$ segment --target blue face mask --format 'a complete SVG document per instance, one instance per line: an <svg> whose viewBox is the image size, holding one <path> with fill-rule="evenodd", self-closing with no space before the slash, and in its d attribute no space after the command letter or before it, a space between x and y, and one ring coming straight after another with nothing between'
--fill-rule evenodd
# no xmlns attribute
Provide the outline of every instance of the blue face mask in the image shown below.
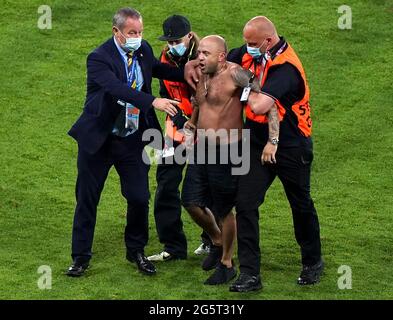
<svg viewBox="0 0 393 320"><path fill-rule="evenodd" d="M259 48L247 46L247 50L248 54L249 54L254 58L258 58L262 56L262 53L261 53Z"/></svg>
<svg viewBox="0 0 393 320"><path fill-rule="evenodd" d="M176 56L183 56L185 53L187 49L184 43L180 43L174 46L168 45L169 48L171 53Z"/></svg>
<svg viewBox="0 0 393 320"><path fill-rule="evenodd" d="M142 38L128 38L127 37L126 42L123 46L126 51L135 51L139 49L141 45Z"/></svg>
<svg viewBox="0 0 393 320"><path fill-rule="evenodd" d="M263 41L263 44L262 42L261 46L257 47L251 47L247 45L247 51L253 58L257 59L261 57L264 53L261 52L260 49L261 48L265 41Z"/></svg>
<svg viewBox="0 0 393 320"><path fill-rule="evenodd" d="M126 52L135 51L139 49L141 45L142 38L141 37L135 38L129 38L125 37L123 33L121 33L122 35L126 40L126 41L122 46L122 47Z"/></svg>

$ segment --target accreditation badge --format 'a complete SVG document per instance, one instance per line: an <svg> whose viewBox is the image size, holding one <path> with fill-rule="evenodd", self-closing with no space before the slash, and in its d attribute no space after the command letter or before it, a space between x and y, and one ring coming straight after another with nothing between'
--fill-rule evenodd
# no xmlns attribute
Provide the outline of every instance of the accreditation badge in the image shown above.
<svg viewBox="0 0 393 320"><path fill-rule="evenodd" d="M133 131L134 131L138 130L139 126L139 122L140 110L131 104L130 103L126 103L125 114L125 128L127 128Z"/></svg>

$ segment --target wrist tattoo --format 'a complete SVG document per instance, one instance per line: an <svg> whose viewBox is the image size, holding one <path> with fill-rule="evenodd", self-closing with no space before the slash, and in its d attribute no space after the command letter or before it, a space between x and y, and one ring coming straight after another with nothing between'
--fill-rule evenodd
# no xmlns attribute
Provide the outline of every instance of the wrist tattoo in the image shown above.
<svg viewBox="0 0 393 320"><path fill-rule="evenodd" d="M274 138L276 138L276 140L279 136L280 125L279 123L278 110L276 105L274 105L269 111L267 115L268 117L269 137L270 140Z"/></svg>

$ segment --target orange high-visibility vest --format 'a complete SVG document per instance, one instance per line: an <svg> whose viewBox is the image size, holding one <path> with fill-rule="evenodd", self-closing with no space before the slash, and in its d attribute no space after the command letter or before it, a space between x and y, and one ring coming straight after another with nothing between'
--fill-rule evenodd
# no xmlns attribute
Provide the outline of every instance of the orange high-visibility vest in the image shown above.
<svg viewBox="0 0 393 320"><path fill-rule="evenodd" d="M287 48L273 59L269 59L266 64L261 84L261 88L266 80L268 74L271 67L287 63L292 64L299 72L304 83L305 92L303 98L292 105L291 109L297 118L298 122L298 128L303 136L307 137L311 136L312 126L312 122L310 114L309 95L309 89L303 67L297 55L291 46L287 43ZM261 70L261 64L258 64L255 71L251 67L253 57L247 53L242 57L242 67L247 68L254 73L257 78L259 78ZM245 112L248 119L261 123L267 123L268 121L267 115L256 115L252 110L250 106L246 104ZM280 121L282 121L287 111L281 103L280 101L276 100L275 102L278 108L278 110Z"/></svg>
<svg viewBox="0 0 393 320"><path fill-rule="evenodd" d="M190 101L191 94L188 87L187 83L178 82L167 80L163 80L166 89L171 99L176 100L180 102L179 107L183 112L186 116L190 117L193 111L191 102ZM183 128L176 128L173 123L169 116L167 115L165 123L166 123L166 135L175 141L180 142L184 141L184 135L177 130ZM173 65L167 58L165 50L161 55L161 62Z"/></svg>

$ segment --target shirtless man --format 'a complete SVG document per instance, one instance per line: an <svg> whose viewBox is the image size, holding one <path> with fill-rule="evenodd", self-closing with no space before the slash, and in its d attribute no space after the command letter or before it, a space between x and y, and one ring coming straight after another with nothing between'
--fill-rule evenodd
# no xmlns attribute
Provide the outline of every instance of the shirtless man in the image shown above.
<svg viewBox="0 0 393 320"><path fill-rule="evenodd" d="M232 210L235 204L238 177L232 174L233 163L227 153L226 159L222 159L222 147L235 148L239 151L241 144L241 133L243 126L243 107L240 97L243 88L248 86L251 74L238 65L226 61L227 47L224 39L219 36L213 35L202 38L198 49L199 69L200 75L193 104L194 110L191 120L186 125L186 129L198 129L198 146L204 141L206 154L215 153L216 163L212 164L206 162L200 163L200 146L195 147L197 162L189 163L183 185L182 196L183 205L197 224L205 230L212 240L213 245L208 256L203 262L202 269L209 270L215 268L215 272L206 280L205 284L214 285L226 283L236 276L236 271L232 261L234 242L236 235L236 221ZM253 90L260 92L256 80L251 86ZM272 108L272 113L277 112L277 108Z"/></svg>

